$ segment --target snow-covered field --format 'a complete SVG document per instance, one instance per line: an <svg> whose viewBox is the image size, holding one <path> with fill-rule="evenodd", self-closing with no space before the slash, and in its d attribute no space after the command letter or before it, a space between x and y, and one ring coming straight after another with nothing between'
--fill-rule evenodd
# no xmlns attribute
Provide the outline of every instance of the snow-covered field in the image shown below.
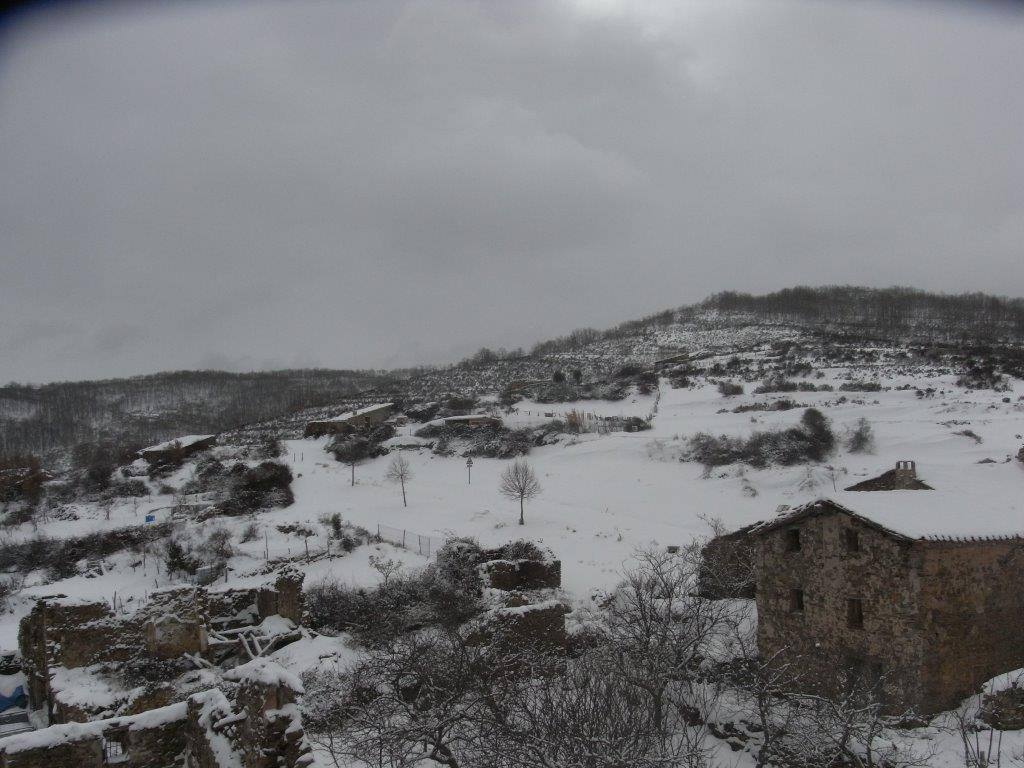
<svg viewBox="0 0 1024 768"><path fill-rule="evenodd" d="M328 543L321 519L334 513L373 532L380 525L433 537L474 536L488 546L521 537L540 541L562 559L564 587L577 601L586 602L595 590L611 588L637 548L685 543L710 534L709 519L720 519L729 529L773 515L777 509L827 495L854 509L884 517L886 523L919 535L928 534L935 519L942 519L942 533L983 535L1024 530L1024 465L1007 459L1020 448L1024 431L1024 386L1016 381L1016 392L966 391L955 387L951 378L926 382L947 394L919 400L911 390L856 393L822 392L799 392L786 395L802 405L821 407L840 435L863 416L872 423L876 436L876 452L856 455L840 450L827 465L754 470L740 465L715 469L706 478L701 465L678 461L686 437L700 431L736 435L795 424L803 410L730 412L736 405L778 399L781 395L746 395L724 398L710 385L675 390L663 380L651 431L567 436L558 444L533 449L528 459L543 485L542 495L527 504L525 527L517 526L518 506L497 492L506 460L474 458L470 484L464 458L435 456L426 448L402 451L414 470L405 507L398 487L385 478L388 455L357 466L355 487L350 485L350 470L324 451L325 439L287 441L283 460L293 469L294 506L259 514L260 537L245 544L237 540L248 519L219 518L201 523L201 529L224 527L233 533L235 550L228 584L243 581L269 559L320 552ZM56 592L109 599L135 597L167 583L154 562L136 565L138 556L123 553L103 563L104 574L40 586L27 586L25 596ZM149 513L158 521L168 518L173 498L157 496L118 504L107 512L93 505L76 505L77 520L56 520L6 531L15 540L40 533L57 538L141 523ZM937 489L932 493L856 494L841 488L890 468L902 459L916 460L919 476ZM594 401L556 405L518 404L519 417L531 410L564 413L574 408L605 415L650 413L656 400L654 395L613 403ZM377 576L361 552L315 563L310 566L310 580L332 573L357 584ZM12 646L19 610L0 623L0 646ZM308 538L279 533L277 526L303 523L317 534ZM412 566L426 561L413 551L393 550ZM172 486L183 481L191 470L188 465L166 481ZM982 441L956 434L971 429Z"/></svg>

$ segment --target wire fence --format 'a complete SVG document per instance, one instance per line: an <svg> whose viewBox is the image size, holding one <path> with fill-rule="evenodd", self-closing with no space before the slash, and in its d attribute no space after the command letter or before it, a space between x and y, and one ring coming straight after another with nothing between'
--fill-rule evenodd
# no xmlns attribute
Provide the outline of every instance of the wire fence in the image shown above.
<svg viewBox="0 0 1024 768"><path fill-rule="evenodd" d="M400 529L378 524L377 529L377 535L381 539L410 550L418 552L421 556L429 557L447 542L444 538L419 534L405 529Z"/></svg>

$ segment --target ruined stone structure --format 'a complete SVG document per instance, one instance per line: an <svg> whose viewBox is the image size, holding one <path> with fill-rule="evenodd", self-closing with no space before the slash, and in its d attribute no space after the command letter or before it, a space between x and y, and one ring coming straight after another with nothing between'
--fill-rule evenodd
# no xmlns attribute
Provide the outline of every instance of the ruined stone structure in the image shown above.
<svg viewBox="0 0 1024 768"><path fill-rule="evenodd" d="M234 702L219 688L193 694L188 700L136 715L78 724L58 725L0 740L0 768L103 768L114 765L130 768L304 768L312 762L311 751L304 734L296 702L303 689L299 681L277 665L262 658L235 669L228 677L237 684Z"/></svg>
<svg viewBox="0 0 1024 768"><path fill-rule="evenodd" d="M137 626L127 626L113 617L111 610L105 603L58 596L41 598L19 625L19 645L30 704L34 709L52 702L51 689L51 668L59 666L72 668L127 659L142 642Z"/></svg>
<svg viewBox="0 0 1024 768"><path fill-rule="evenodd" d="M932 487L917 478L915 461L899 461L894 469L888 471L876 477L858 483L845 489L847 491L883 491L906 490L933 490Z"/></svg>
<svg viewBox="0 0 1024 768"><path fill-rule="evenodd" d="M267 617L278 615L300 625L303 608L303 573L286 567L278 575L273 587L234 589L212 592L202 587L178 587L154 592L147 604L130 616L115 616L106 603L55 596L40 599L19 626L19 647L30 706L35 709L46 707L52 723L83 722L103 714L64 700L59 686L54 684L56 672L102 664L114 669L122 662L141 659L166 660L188 656L216 662L237 653L248 659L299 638L298 632L281 634L269 639L258 628ZM171 691L155 690L150 693L157 700L168 697Z"/></svg>
<svg viewBox="0 0 1024 768"><path fill-rule="evenodd" d="M265 588L260 590L257 599L258 614L262 617L276 614L288 619L298 625L302 624L303 604L303 589L304 573L290 566L280 569L273 588Z"/></svg>
<svg viewBox="0 0 1024 768"><path fill-rule="evenodd" d="M843 676L853 674L879 681L886 703L894 711L910 707L927 714L952 708L994 675L1024 666L1024 537L974 538L911 537L887 528L832 501L818 500L748 529L744 536L753 548L757 581L758 647L763 658L779 654L798 658L808 686L830 689L844 684Z"/></svg>
<svg viewBox="0 0 1024 768"><path fill-rule="evenodd" d="M550 588L556 589L561 587L561 562L557 560L501 560L486 561L479 567L488 586L504 591L527 590Z"/></svg>

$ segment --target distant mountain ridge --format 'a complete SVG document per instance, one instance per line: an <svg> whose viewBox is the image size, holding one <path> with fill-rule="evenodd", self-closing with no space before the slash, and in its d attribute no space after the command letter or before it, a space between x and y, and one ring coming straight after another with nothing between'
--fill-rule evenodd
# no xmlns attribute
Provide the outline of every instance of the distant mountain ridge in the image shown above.
<svg viewBox="0 0 1024 768"><path fill-rule="evenodd" d="M602 340L619 340L675 325L699 324L704 327L741 327L755 325L784 325L809 331L859 335L876 340L898 341L992 343L1019 343L1024 340L1024 299L1000 297L982 293L940 294L907 287L874 288L851 286L798 286L762 295L728 291L716 294L698 303L665 310L603 330L585 328L536 344L531 353L541 355L581 348Z"/></svg>
<svg viewBox="0 0 1024 768"><path fill-rule="evenodd" d="M727 292L716 294L698 305L703 310L712 309L727 313L743 312L777 322L789 322L815 328L838 330L859 329L885 339L911 338L919 341L928 340L994 342L1016 342L1024 339L1024 299L999 297L982 293L938 294L905 287L878 289L849 286L797 287L762 295Z"/></svg>
<svg viewBox="0 0 1024 768"><path fill-rule="evenodd" d="M314 369L243 373L212 371L177 371L129 378L33 385L10 384L0 387L0 454L42 453L82 442L112 441L122 445L140 447L184 434L216 432L308 407L331 404L391 381L399 373Z"/></svg>
<svg viewBox="0 0 1024 768"><path fill-rule="evenodd" d="M536 344L530 352L482 349L457 365L396 371L292 370L246 373L183 371L100 381L0 386L0 454L60 452L78 443L104 440L135 447L185 434L219 432L287 417L297 423L309 412L344 410L348 404L379 399L434 399L449 393L477 395L497 391L513 381L550 378L556 371L576 372L588 381L610 376L625 364L642 364L686 350L725 349L814 334L826 334L842 340L955 344L967 347L1018 345L1024 340L1024 301L978 293L947 295L900 287L878 289L847 286L794 287L760 296L729 291L718 293L696 304L665 310L603 330L585 328Z"/></svg>

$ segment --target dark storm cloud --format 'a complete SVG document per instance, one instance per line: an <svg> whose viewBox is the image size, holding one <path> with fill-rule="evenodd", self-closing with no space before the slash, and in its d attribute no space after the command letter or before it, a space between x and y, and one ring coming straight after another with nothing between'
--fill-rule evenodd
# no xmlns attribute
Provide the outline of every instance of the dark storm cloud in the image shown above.
<svg viewBox="0 0 1024 768"><path fill-rule="evenodd" d="M276 365L385 366L452 359L482 344L515 346L582 325L605 325L727 288L766 290L796 283L912 284L934 289L1024 294L1024 88L1024 17L1007 5L908 3L322 2L132 4L41 11L8 30L0 57L0 379L36 380L111 375L203 365L237 368Z"/></svg>

